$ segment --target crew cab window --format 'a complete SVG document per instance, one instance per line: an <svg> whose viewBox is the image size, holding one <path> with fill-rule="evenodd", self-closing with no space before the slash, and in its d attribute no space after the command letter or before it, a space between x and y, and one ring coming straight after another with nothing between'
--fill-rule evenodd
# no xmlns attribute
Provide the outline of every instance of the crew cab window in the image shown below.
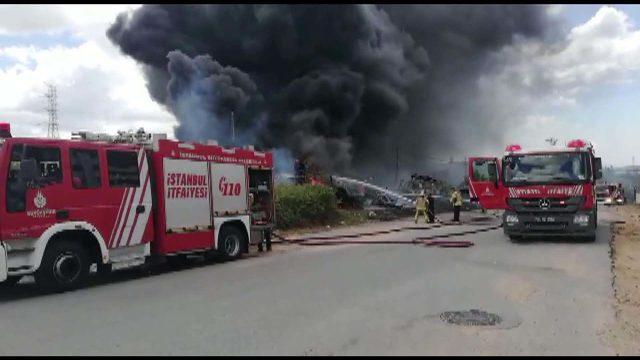
<svg viewBox="0 0 640 360"><path fill-rule="evenodd" d="M80 189L97 188L101 186L101 182L99 162L98 154L97 150L71 149L70 152L72 175L72 183L74 188Z"/></svg>
<svg viewBox="0 0 640 360"><path fill-rule="evenodd" d="M485 160L477 160L473 161L473 175L472 180L479 181L489 181L490 177L489 166L489 161Z"/></svg>
<svg viewBox="0 0 640 360"><path fill-rule="evenodd" d="M15 144L12 148L7 183L7 199L6 206L8 212L19 212L25 210L26 203L25 201L27 188L24 180L19 178L20 166L22 160L29 159L35 159L40 171L40 177L39 181L40 187L62 182L62 176L60 149L55 147L26 146L22 144Z"/></svg>
<svg viewBox="0 0 640 360"><path fill-rule="evenodd" d="M16 176L20 170L20 161L26 159L35 159L40 169L41 174L40 175L44 183L62 183L62 170L60 164L60 149L56 147L23 146L22 144L15 144L12 149L9 177Z"/></svg>
<svg viewBox="0 0 640 360"><path fill-rule="evenodd" d="M109 184L113 187L139 187L140 183L139 179L138 156L136 152L128 151L107 151L107 158L109 178Z"/></svg>

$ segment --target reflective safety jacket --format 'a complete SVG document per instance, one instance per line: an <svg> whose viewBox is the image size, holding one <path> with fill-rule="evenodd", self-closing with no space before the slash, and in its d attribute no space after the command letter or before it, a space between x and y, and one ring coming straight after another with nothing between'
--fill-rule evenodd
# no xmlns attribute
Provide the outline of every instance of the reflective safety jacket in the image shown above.
<svg viewBox="0 0 640 360"><path fill-rule="evenodd" d="M427 199L423 196L419 196L416 201L416 209L426 210L428 203Z"/></svg>
<svg viewBox="0 0 640 360"><path fill-rule="evenodd" d="M455 206L462 206L463 200L461 195L459 191L454 191L451 196L451 203Z"/></svg>

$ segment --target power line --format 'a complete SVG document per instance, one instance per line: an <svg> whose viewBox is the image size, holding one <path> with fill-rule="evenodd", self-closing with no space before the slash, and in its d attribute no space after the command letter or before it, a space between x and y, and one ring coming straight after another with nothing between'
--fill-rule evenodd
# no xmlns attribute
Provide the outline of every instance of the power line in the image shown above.
<svg viewBox="0 0 640 360"><path fill-rule="evenodd" d="M397 143L396 142L394 146L395 154L395 171L394 184L398 185L399 175L399 147Z"/></svg>
<svg viewBox="0 0 640 360"><path fill-rule="evenodd" d="M231 125L232 139L232 143L235 144L235 124L234 113L235 112L231 111Z"/></svg>
<svg viewBox="0 0 640 360"><path fill-rule="evenodd" d="M48 104L46 110L48 114L48 124L47 137L52 138L59 138L59 129L57 109L57 90L56 86L50 83L46 83L47 89L45 96L47 98Z"/></svg>

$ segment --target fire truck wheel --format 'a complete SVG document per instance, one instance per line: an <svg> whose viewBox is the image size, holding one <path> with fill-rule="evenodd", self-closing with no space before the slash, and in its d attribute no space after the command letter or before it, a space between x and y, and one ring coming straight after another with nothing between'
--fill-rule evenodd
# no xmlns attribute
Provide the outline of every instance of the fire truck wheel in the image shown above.
<svg viewBox="0 0 640 360"><path fill-rule="evenodd" d="M220 233L220 237L218 246L220 254L226 259L234 259L239 258L241 254L245 243L245 237L242 231L240 231L237 227L233 226L226 226L221 229Z"/></svg>
<svg viewBox="0 0 640 360"><path fill-rule="evenodd" d="M80 287L85 284L88 278L90 269L90 260L87 250L80 244L76 242L64 241L56 241L48 246L43 257L41 265L35 274L35 279L38 286L51 291L64 291Z"/></svg>

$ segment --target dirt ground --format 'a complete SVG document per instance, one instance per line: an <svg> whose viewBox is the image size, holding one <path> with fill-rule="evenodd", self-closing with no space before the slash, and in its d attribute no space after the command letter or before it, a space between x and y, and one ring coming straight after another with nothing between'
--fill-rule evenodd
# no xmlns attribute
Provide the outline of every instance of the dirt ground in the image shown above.
<svg viewBox="0 0 640 360"><path fill-rule="evenodd" d="M606 339L615 350L618 355L640 355L640 227L640 205L626 205L615 208L619 221L613 224L611 248L614 293L615 299L615 323L607 330Z"/></svg>
<svg viewBox="0 0 640 360"><path fill-rule="evenodd" d="M317 233L351 226L372 223L376 223L395 219L400 217L386 218L382 217L375 213L374 216L370 216L369 211L360 209L349 210L343 209L338 209L338 217L327 224L311 226L299 227L288 229L276 229L276 232L280 235L286 237Z"/></svg>

